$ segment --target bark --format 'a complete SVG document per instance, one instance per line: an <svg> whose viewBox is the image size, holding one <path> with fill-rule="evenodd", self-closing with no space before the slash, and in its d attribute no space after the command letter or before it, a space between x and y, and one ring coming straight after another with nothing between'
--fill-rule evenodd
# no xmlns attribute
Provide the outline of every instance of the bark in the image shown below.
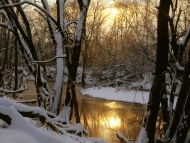
<svg viewBox="0 0 190 143"><path fill-rule="evenodd" d="M22 7L18 5L16 8L17 11L20 15L22 19L22 24L23 22L24 26L22 26L19 18L14 9L14 7L4 8L5 11L8 17L7 17L8 19L11 23L13 27L15 36L16 36L18 41L21 48L22 53L25 55L25 61L30 69L29 69L33 74L36 79L35 81L36 88L39 104L40 106L45 107L45 102L46 98L49 98L49 91L46 80L44 78L42 73L41 72L41 66L36 64L34 65L32 65L32 61L38 61L38 57L37 54L32 38L31 30L29 22L25 13ZM6 4L10 4L10 1L6 0L5 0L3 4L6 5ZM27 57L26 55L27 53Z"/></svg>
<svg viewBox="0 0 190 143"><path fill-rule="evenodd" d="M15 39L15 85L14 90L17 90L18 86L18 53L17 42Z"/></svg>
<svg viewBox="0 0 190 143"><path fill-rule="evenodd" d="M178 127L180 121L181 120L179 119L184 120L180 118L183 118L183 108L185 108L184 106L187 101L186 102L189 93L190 81L189 77L190 69L190 53L188 58L188 60L185 66L185 69L183 73L183 77L182 84L180 90L179 95L176 106L175 111L170 127L168 129L165 139L167 140L171 140L173 138L176 131ZM190 27L187 31L185 36L180 45L183 46L184 50L186 48L188 41L189 43L190 37ZM180 55L182 55L181 53Z"/></svg>
<svg viewBox="0 0 190 143"><path fill-rule="evenodd" d="M189 80L190 72L190 52L189 54L189 58L186 64L185 65L185 70L184 70L182 83L179 95L176 107L173 119L171 124L166 135L165 142L170 142L174 137L174 142L180 143L184 143L187 136L188 130L189 132L190 124L190 87L190 78ZM176 137L176 141L175 139Z"/></svg>
<svg viewBox="0 0 190 143"><path fill-rule="evenodd" d="M174 55L175 61L178 61L179 59L179 45L177 43L177 26L179 22L180 19L179 18L181 15L182 10L180 8L175 25L174 24L174 18L176 11L178 3L178 0L177 0L175 4L175 9L172 3L173 14L172 12L173 16L169 21L170 28L171 34L171 42L170 42Z"/></svg>
<svg viewBox="0 0 190 143"><path fill-rule="evenodd" d="M179 126L178 126L176 134L177 138L177 143L184 143L187 136L188 130L189 132L190 124L190 92L188 92L187 98L185 104L182 115L180 121ZM188 65L190 69L190 64L189 64ZM190 76L190 71L189 74ZM190 86L189 89L190 91ZM189 62L190 63L190 60Z"/></svg>
<svg viewBox="0 0 190 143"><path fill-rule="evenodd" d="M185 66L185 70L183 75L183 79L181 87L179 94L179 95L176 106L174 115L169 129L168 128L168 133L167 135L170 141L172 139L177 129L180 119L181 118L184 106L188 93L189 95L190 83L189 75L190 71L190 61L188 61L188 62Z"/></svg>
<svg viewBox="0 0 190 143"><path fill-rule="evenodd" d="M166 89L165 88L165 93L163 93L163 95L161 96L163 96L161 100L161 106L163 118L163 122L164 124L163 125L164 135L170 123L170 115L168 105L168 101ZM164 87L166 87L165 85Z"/></svg>
<svg viewBox="0 0 190 143"><path fill-rule="evenodd" d="M15 25L18 29L18 30L21 34L24 40L24 42L25 40L29 48L34 59L32 59L37 61L38 59L37 55L32 39L29 39L31 38L27 36L27 34L22 27L19 21L19 19L14 10L11 6L10 8L6 9L6 8L4 9L9 17L13 20L10 20L14 22L13 25ZM8 0L4 0L5 2L5 4L10 4ZM24 21L24 20L22 21L26 24L24 25L28 25L26 23L29 21ZM28 35L30 35L29 33Z"/></svg>
<svg viewBox="0 0 190 143"><path fill-rule="evenodd" d="M174 102L175 94L177 86L178 83L175 81L174 80L170 94L169 103L169 111L171 115L173 115L173 111L174 113L173 108Z"/></svg>
<svg viewBox="0 0 190 143"><path fill-rule="evenodd" d="M169 22L170 24L170 29L172 38L171 36L171 43L170 41L172 48L172 49L174 53L175 60L178 60L179 54L179 47L177 43L176 32L175 27L174 29L173 19L169 21L171 22Z"/></svg>
<svg viewBox="0 0 190 143"><path fill-rule="evenodd" d="M2 55L1 62L1 71L0 82L0 86L2 86L4 81L3 80L3 76L4 76L3 74L5 70L5 67L8 62L7 63L8 59L8 52L9 40L10 32L6 29L2 27L1 30L1 38L3 42L1 42L1 48L6 48L4 54L4 58ZM2 22L5 22L6 20L5 16L3 14L1 18Z"/></svg>
<svg viewBox="0 0 190 143"><path fill-rule="evenodd" d="M67 86L66 96L65 103L66 106L70 106L72 110L73 106L75 110L75 114L76 122L78 123L80 122L80 118L78 109L78 105L76 95L76 91L75 87L77 71L80 56L82 40L83 33L84 35L84 30L86 21L87 13L90 1L90 0L87 1L87 3L83 2L85 1L78 0L79 5L80 9L80 15L76 30L74 42L74 45L72 53L71 54L68 50L66 51L67 57L67 66L69 73L68 81ZM71 61L68 59L71 58ZM72 117L72 115L69 116Z"/></svg>
<svg viewBox="0 0 190 143"><path fill-rule="evenodd" d="M142 126L146 127L146 130L148 134L149 142L150 143L154 143L154 136L156 128L156 123L159 110L161 100L163 93L163 89L165 88L164 85L165 87L164 80L164 74L159 76L157 75L155 78L153 82L153 87L152 85L149 101L147 108L147 111L148 115L149 116L145 117L144 121L144 125Z"/></svg>
<svg viewBox="0 0 190 143"><path fill-rule="evenodd" d="M0 119L1 119L6 122L6 123L10 125L11 123L11 118L7 115L0 113Z"/></svg>
<svg viewBox="0 0 190 143"><path fill-rule="evenodd" d="M86 83L85 81L86 75L86 63L87 63L86 59L87 61L86 57L83 57L83 63L82 72L82 76L81 81L82 87L85 87ZM83 54L83 56L84 56L84 55Z"/></svg>
<svg viewBox="0 0 190 143"><path fill-rule="evenodd" d="M69 116L69 117L71 121L73 111L73 107L74 107L75 115L76 123L80 123L80 119L78 107L78 104L76 96L76 90L75 86L76 76L74 73L75 72L70 71L67 84L66 96L65 103L66 106L70 106L71 108L71 115L66 115Z"/></svg>
<svg viewBox="0 0 190 143"><path fill-rule="evenodd" d="M51 37L54 43L56 52L56 57L63 57L64 53L64 45L63 41L65 40L64 37L64 35L62 34L64 30L64 8L65 0L57 0L57 17L58 25L55 25L49 17L47 15L47 20ZM53 99L53 103L51 107L51 111L56 114L58 114L60 110L61 101L63 85L63 78L64 62L63 58L57 58L56 61L56 75L55 88L54 86L55 91ZM42 0L42 2L44 9L46 9L50 15L51 15L49 7L46 0ZM59 31L57 31L57 27L60 27Z"/></svg>
<svg viewBox="0 0 190 143"><path fill-rule="evenodd" d="M84 50L82 56L83 62L82 73L82 77L81 81L82 87L85 87L86 83L85 80L86 76L86 72L87 58L87 50L89 47L89 43L86 39L85 41Z"/></svg>
<svg viewBox="0 0 190 143"><path fill-rule="evenodd" d="M149 143L154 143L154 133L155 135L157 117L161 101L162 98L165 93L165 74L167 70L168 60L169 45L168 26L168 17L170 5L170 1L168 0L160 0L160 4L159 9L157 26L157 46L156 63L155 76L151 90L150 95L149 102L147 108L147 114L145 117L144 121L144 125L143 125L146 129L148 135L149 141Z"/></svg>
<svg viewBox="0 0 190 143"><path fill-rule="evenodd" d="M188 27L187 31L183 40L180 44L179 47L179 63L182 63L183 61L183 56L185 49L186 48L188 43L190 39L190 27Z"/></svg>
<svg viewBox="0 0 190 143"><path fill-rule="evenodd" d="M63 84L63 76L64 68L63 70L64 63L63 58L57 58L56 61L56 74L55 89L54 101L52 107L51 111L56 114L58 114L60 110L61 101ZM63 55L63 44L62 37L60 33L57 33L59 38L62 38L60 39L56 38L56 56L58 56L58 57ZM62 41L59 41L60 40Z"/></svg>

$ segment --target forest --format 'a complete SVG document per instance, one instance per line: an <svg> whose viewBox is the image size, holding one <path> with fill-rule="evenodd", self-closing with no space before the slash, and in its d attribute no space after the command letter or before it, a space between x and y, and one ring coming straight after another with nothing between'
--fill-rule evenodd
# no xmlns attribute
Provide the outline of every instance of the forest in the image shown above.
<svg viewBox="0 0 190 143"><path fill-rule="evenodd" d="M0 143L124 143L190 143L190 43L190 0L185 0L0 0Z"/></svg>

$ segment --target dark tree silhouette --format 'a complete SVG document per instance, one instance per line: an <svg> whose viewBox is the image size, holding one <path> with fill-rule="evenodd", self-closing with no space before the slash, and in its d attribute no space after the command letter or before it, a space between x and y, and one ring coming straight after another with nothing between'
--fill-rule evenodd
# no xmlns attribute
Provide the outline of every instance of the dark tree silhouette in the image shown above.
<svg viewBox="0 0 190 143"><path fill-rule="evenodd" d="M155 75L153 83L151 90L148 104L147 109L147 114L144 120L144 125L143 125L146 129L148 135L149 141L149 143L154 143L154 133L155 135L157 117L159 110L160 104L163 98L163 96L166 96L165 98L167 98L166 93L165 80L165 74L167 70L168 61L169 43L168 24L168 17L170 5L170 0L160 0L160 4L158 9L159 13L158 11L157 32L157 45L156 64ZM165 111L167 111L167 107L163 107L165 108Z"/></svg>

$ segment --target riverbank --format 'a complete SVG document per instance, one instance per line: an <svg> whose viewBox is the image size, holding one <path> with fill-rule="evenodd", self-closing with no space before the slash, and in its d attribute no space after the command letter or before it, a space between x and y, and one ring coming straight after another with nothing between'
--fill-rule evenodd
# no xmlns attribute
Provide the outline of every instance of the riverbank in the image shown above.
<svg viewBox="0 0 190 143"><path fill-rule="evenodd" d="M104 87L91 87L89 88L84 88L80 90L80 92L82 96L86 96L96 98L108 100L114 101L118 101L130 103L137 103L145 105L148 103L149 97L150 92L148 91L144 91L131 89L122 88ZM177 100L177 96L175 96L174 101L173 108L177 107L176 106ZM168 98L169 100L169 96L168 94Z"/></svg>
<svg viewBox="0 0 190 143"><path fill-rule="evenodd" d="M131 90L123 89L118 89L111 87L100 87L102 88L96 87L90 87L92 88L81 89L81 94L84 95L92 97L104 99L109 100L118 101L134 103L146 104L148 103L149 93L150 92L144 91Z"/></svg>

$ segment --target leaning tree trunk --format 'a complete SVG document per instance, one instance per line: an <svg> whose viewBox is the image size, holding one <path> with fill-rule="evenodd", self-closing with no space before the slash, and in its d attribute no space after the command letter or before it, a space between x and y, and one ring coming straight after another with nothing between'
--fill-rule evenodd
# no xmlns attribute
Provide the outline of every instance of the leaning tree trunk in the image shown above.
<svg viewBox="0 0 190 143"><path fill-rule="evenodd" d="M80 55L81 49L82 37L83 37L86 20L88 9L90 2L90 0L86 1L88 2L81 1L83 0L78 0L79 5L80 9L80 15L76 30L75 35L74 44L74 48L72 52L73 53L66 52L68 57L67 56L67 65L69 73L68 81L67 86L66 96L65 103L66 106L70 106L72 111L73 106L75 110L75 112L76 122L79 123L80 121L79 113L78 109L78 105L76 95L75 83L76 83L77 70L79 62ZM71 58L71 63L68 59L70 56ZM72 114L68 116L72 117ZM71 111L70 113L72 113Z"/></svg>
<svg viewBox="0 0 190 143"><path fill-rule="evenodd" d="M51 106L51 112L58 114L60 110L61 101L63 85L63 81L64 63L63 57L64 51L64 45L63 41L65 40L64 37L64 35L62 34L65 28L64 25L64 8L65 0L57 0L57 23L58 21L57 25L55 24L49 16L47 16L47 20L51 37L54 43L56 52L56 77L54 89L55 91L53 99L53 102ZM51 12L50 9L46 0L41 0L44 8L51 16ZM56 28L59 27L59 30Z"/></svg>
<svg viewBox="0 0 190 143"><path fill-rule="evenodd" d="M186 96L187 96L184 106L183 111L182 113L174 113L177 114L181 115L180 123L179 123L176 133L177 143L184 143L186 137L189 129L190 127L190 85L188 84L187 85L183 85L188 89L188 92ZM187 83L190 83L189 76L190 76L190 59L189 59L186 65L186 68L184 73L189 77L186 78L183 79L187 81Z"/></svg>
<svg viewBox="0 0 190 143"><path fill-rule="evenodd" d="M15 69L15 85L14 90L17 90L18 86L18 49L17 42L15 39L15 66L14 64L15 68L14 71Z"/></svg>
<svg viewBox="0 0 190 143"><path fill-rule="evenodd" d="M189 73L190 75L190 55L189 53L189 58L185 66L185 69L183 75L183 79L177 102L174 114L170 127L168 128L167 133L165 139L166 141L171 140L173 138L176 131L177 129L178 131L176 132L180 132L178 126L181 120L182 123L184 119L182 119L184 114L189 114L185 111L187 110L183 111L184 107L186 109L188 108L183 106L188 106L187 96L189 96L190 84ZM186 33L186 35L180 44L180 46L185 48L186 47L188 42L190 38L189 33L190 35L190 28L189 28Z"/></svg>
<svg viewBox="0 0 190 143"><path fill-rule="evenodd" d="M187 86L188 90L186 101L185 100L183 111L184 112L180 113L181 117L176 133L177 143L184 143L188 133L190 126L190 86L186 85L184 86ZM186 69L187 71L184 72L188 75L188 77L190 76L190 59L189 59L186 65ZM189 78L188 78L187 78L183 80L187 80L187 82L189 82Z"/></svg>
<svg viewBox="0 0 190 143"><path fill-rule="evenodd" d="M155 76L151 90L150 94L149 101L147 108L147 113L145 116L144 123L143 125L146 129L149 141L149 143L154 143L154 138L156 127L157 116L158 114L161 101L162 98L165 93L165 74L167 70L168 60L169 45L168 26L168 19L167 17L169 13L170 4L170 0L160 0L160 5L158 9L159 11L158 15L157 28L157 48L156 63Z"/></svg>
<svg viewBox="0 0 190 143"><path fill-rule="evenodd" d="M178 99L176 106L175 111L172 122L171 123L170 128L168 128L167 135L166 135L169 139L170 141L173 137L175 133L179 122L182 115L182 113L185 101L186 101L187 94L189 93L190 83L189 75L190 71L190 63L189 61L186 65L184 74L183 75L183 80L180 91Z"/></svg>

